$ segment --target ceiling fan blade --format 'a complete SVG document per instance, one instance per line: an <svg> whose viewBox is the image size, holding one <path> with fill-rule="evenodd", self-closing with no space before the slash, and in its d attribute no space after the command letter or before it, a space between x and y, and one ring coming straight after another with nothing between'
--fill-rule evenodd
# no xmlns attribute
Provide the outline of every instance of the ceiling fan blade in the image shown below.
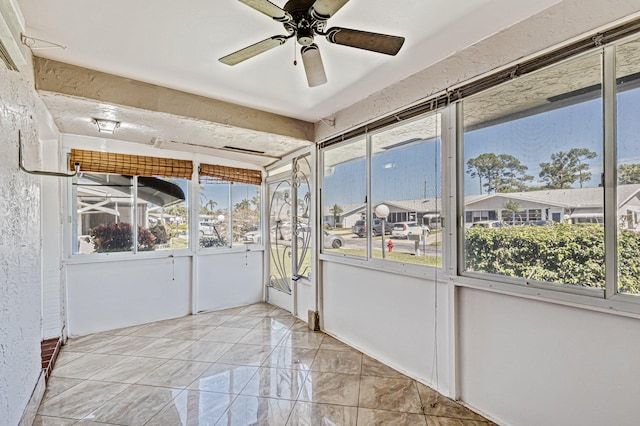
<svg viewBox="0 0 640 426"><path fill-rule="evenodd" d="M316 19L325 20L329 19L332 16L350 0L316 0L311 8L312 12L311 12Z"/></svg>
<svg viewBox="0 0 640 426"><path fill-rule="evenodd" d="M301 54L307 78L309 87L313 87L321 85L327 82L325 71L319 49L316 44L310 44L312 45L302 47Z"/></svg>
<svg viewBox="0 0 640 426"><path fill-rule="evenodd" d="M240 2L245 4L250 7L272 18L277 21L282 22L287 22L293 19L290 14L281 8L267 0L239 0Z"/></svg>
<svg viewBox="0 0 640 426"><path fill-rule="evenodd" d="M232 66L244 61L273 48L284 44L288 39L288 37L282 36L274 36L239 50L223 57L219 59L220 62Z"/></svg>
<svg viewBox="0 0 640 426"><path fill-rule="evenodd" d="M326 37L328 41L332 43L371 51L385 54L395 56L401 48L405 40L404 37L375 33L351 29L336 27L328 29Z"/></svg>

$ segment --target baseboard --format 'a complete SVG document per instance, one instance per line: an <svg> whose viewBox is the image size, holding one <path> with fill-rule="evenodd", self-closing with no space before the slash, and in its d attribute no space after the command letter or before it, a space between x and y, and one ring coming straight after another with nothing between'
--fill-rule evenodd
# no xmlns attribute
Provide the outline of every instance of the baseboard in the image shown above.
<svg viewBox="0 0 640 426"><path fill-rule="evenodd" d="M24 411L21 419L18 426L31 426L34 422L36 415L44 394L46 387L45 371L42 369L33 392L29 401Z"/></svg>

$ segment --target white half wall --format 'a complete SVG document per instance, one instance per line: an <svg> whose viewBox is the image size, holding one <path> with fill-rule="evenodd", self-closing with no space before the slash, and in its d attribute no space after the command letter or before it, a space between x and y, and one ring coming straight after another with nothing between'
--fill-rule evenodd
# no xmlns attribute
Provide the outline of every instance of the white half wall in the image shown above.
<svg viewBox="0 0 640 426"><path fill-rule="evenodd" d="M191 257L163 257L157 258L75 264L66 264L68 336L77 336L188 315L191 311Z"/></svg>
<svg viewBox="0 0 640 426"><path fill-rule="evenodd" d="M255 303L263 301L263 251L245 251L242 252L218 253L209 255L204 254L199 256L197 260L197 297L196 301L197 311L203 311L216 310Z"/></svg>
<svg viewBox="0 0 640 426"><path fill-rule="evenodd" d="M637 364L640 351L640 320L465 288L459 288L459 303L460 387L462 400L492 417L501 424L518 426L535 425L637 425L639 421L637 407L640 396L640 369Z"/></svg>
<svg viewBox="0 0 640 426"><path fill-rule="evenodd" d="M323 260L323 288L322 311L323 330L378 360L448 395L450 391L449 376L449 323L448 284L438 284L437 293L438 306L436 328L436 288L433 281L331 262ZM436 330L437 334L438 384L435 379L434 363Z"/></svg>

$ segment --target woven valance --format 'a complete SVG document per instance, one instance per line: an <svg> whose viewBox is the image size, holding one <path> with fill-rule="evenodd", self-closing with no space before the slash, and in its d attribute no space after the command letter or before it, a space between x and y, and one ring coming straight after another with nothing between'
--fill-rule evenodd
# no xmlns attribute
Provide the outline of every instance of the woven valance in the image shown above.
<svg viewBox="0 0 640 426"><path fill-rule="evenodd" d="M71 153L69 166L70 170L74 170L74 163L80 162L80 171L116 174L131 176L146 176L150 177L157 176L191 179L193 170L193 162L186 160L179 160L167 158L163 158L112 153L72 149Z"/></svg>
<svg viewBox="0 0 640 426"><path fill-rule="evenodd" d="M222 166L216 165L200 164L199 176L216 181L251 184L260 185L262 181L262 176L261 171L255 170Z"/></svg>

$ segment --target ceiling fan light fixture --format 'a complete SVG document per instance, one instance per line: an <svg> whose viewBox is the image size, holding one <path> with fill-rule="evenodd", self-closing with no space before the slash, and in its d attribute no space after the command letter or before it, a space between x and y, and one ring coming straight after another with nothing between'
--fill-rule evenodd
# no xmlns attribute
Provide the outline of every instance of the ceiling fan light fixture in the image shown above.
<svg viewBox="0 0 640 426"><path fill-rule="evenodd" d="M327 79L321 56L319 48L315 43L308 46L304 46L301 50L301 54L309 87L315 87L323 84L327 82Z"/></svg>
<svg viewBox="0 0 640 426"><path fill-rule="evenodd" d="M121 126L119 121L104 119L93 118L92 120L96 125L98 129L98 132L103 133L114 134L115 130Z"/></svg>

